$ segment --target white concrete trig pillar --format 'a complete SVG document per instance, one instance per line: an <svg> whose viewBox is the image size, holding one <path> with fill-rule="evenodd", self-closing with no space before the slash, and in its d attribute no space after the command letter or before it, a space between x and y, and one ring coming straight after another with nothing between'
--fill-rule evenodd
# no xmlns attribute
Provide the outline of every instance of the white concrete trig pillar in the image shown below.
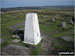
<svg viewBox="0 0 75 56"><path fill-rule="evenodd" d="M41 40L40 31L38 19L37 13L27 13L26 16L25 24L24 35L24 43L32 44L33 45L37 45Z"/></svg>

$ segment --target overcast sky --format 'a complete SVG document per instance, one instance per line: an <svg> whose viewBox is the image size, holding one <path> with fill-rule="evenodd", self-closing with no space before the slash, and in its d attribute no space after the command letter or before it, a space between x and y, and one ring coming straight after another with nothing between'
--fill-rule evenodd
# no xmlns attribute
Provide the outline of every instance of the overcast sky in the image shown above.
<svg viewBox="0 0 75 56"><path fill-rule="evenodd" d="M63 5L73 5L74 4L74 0L0 0L1 4L1 7L4 8L17 7L32 6L55 6L60 5L58 6Z"/></svg>

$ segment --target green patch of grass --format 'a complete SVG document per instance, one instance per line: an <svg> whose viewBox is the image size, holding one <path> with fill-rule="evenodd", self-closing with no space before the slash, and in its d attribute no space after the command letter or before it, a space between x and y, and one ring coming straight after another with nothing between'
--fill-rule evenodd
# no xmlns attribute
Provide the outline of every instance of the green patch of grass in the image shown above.
<svg viewBox="0 0 75 56"><path fill-rule="evenodd" d="M53 51L62 52L67 52L68 51L73 52L74 50L74 45L72 44L75 44L71 41L66 41L62 39L59 37L58 39L57 37L55 41L53 41L52 46L56 49Z"/></svg>
<svg viewBox="0 0 75 56"><path fill-rule="evenodd" d="M40 55L42 47L41 49L41 47L42 39L41 42L37 45L35 46L38 48L35 48L31 49L33 54L36 55Z"/></svg>
<svg viewBox="0 0 75 56"><path fill-rule="evenodd" d="M5 48L8 44L10 42L6 41L5 42L1 44L1 49Z"/></svg>
<svg viewBox="0 0 75 56"><path fill-rule="evenodd" d="M42 22L44 24L40 24L40 30L42 30L45 34L50 36L51 37L55 38L63 36L69 36L74 37L74 29L72 24L67 24L67 29L65 30L63 30L61 26L58 26L61 24L61 20L65 18L66 23L67 22L66 18L64 16L68 15L69 17L67 18L71 18L73 15L73 11L68 12L70 11L65 11L59 10L61 11L46 9L39 9L41 10L36 10L36 12L37 12L39 17L37 18L39 18L39 22ZM3 13L1 16L1 38L5 39L5 41L2 45L2 48L9 44L10 41L10 44L13 39L12 36L13 33L11 29L9 28L14 25L25 21L25 14L29 12L33 11L35 10L25 10L23 11L15 12L11 12ZM70 44L67 45L67 43L68 43L70 42L66 42L60 39L58 40L57 38L58 41L57 42L59 41L60 43L61 44L63 45L57 46L55 47L58 48L61 50L63 50L67 47L68 47L68 49ZM40 48L41 43L39 44L38 44L36 49L32 49L33 53L33 54L37 55L40 54L41 50L41 46ZM54 22L48 21L46 20L51 20L55 15L59 15L58 19ZM21 42L19 44L23 46L28 46L28 45ZM46 18L44 17L46 14L47 17ZM17 29L20 28L20 27L17 27ZM61 43L65 43L66 44L63 44ZM24 26L20 26L22 27Z"/></svg>
<svg viewBox="0 0 75 56"><path fill-rule="evenodd" d="M31 49L32 53L31 55L35 54L33 55L39 55L41 52L41 47L42 39L41 42L37 45L34 46L35 45L31 45L33 46L37 48L32 48L30 44L23 43L23 42L22 40L19 44L25 47L27 47Z"/></svg>
<svg viewBox="0 0 75 56"><path fill-rule="evenodd" d="M11 43L11 41L15 38L10 37L6 39L5 37L3 44L2 42L1 46L1 50L7 46L7 45Z"/></svg>

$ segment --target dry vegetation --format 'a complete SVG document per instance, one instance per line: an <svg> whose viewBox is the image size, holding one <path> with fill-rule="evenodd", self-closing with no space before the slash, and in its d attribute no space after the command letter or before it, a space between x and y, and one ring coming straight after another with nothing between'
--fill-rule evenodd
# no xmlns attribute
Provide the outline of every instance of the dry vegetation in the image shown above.
<svg viewBox="0 0 75 56"><path fill-rule="evenodd" d="M32 49L32 53L33 55L44 54L51 54L49 55L53 54L57 54L62 51L63 52L64 51L68 52L66 51L70 51L73 52L74 50L73 45L74 47L74 39L73 41L74 35L74 25L73 24L69 24L68 21L70 19L72 19L73 15L73 10L70 11L70 10L65 11L65 8L64 11L60 10L59 11L55 10L54 11L49 9L50 10L46 9L48 10L44 9L40 9L36 10L25 10L21 11L23 10L19 11L15 11L3 12L1 15L1 38L5 40L5 42L1 44L2 48L2 49L6 47L7 45L11 44L11 43L14 38L12 38L13 31L11 31L13 30L9 28L14 25L25 21L25 17L26 13L33 12L39 13L38 14L39 20L41 32L42 36L45 35L43 39L39 45L37 45L37 48L32 48L31 51ZM64 20L67 24L67 29L62 29L62 27L60 25L62 21L61 21L63 18ZM73 39L69 41L67 41L65 40L60 37L69 37ZM57 14L57 19L53 22L52 20ZM18 44L25 46L27 46L21 42ZM17 27L16 29L21 28L19 27ZM23 26L20 27L24 27L25 26ZM44 34L42 34L43 31Z"/></svg>

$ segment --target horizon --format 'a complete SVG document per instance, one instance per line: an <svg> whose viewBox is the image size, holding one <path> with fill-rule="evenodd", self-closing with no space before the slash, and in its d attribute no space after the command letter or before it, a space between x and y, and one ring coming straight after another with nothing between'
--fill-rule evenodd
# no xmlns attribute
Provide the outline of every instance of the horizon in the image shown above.
<svg viewBox="0 0 75 56"><path fill-rule="evenodd" d="M23 7L32 7L45 6L74 6L74 1L72 0L18 0L20 1L16 0L2 0L0 1L1 3L1 8L10 8Z"/></svg>
<svg viewBox="0 0 75 56"><path fill-rule="evenodd" d="M60 6L56 5L58 6L27 6L19 7L15 7L3 8L0 9L8 9L15 8L19 8L30 7L61 7L59 6L64 7L65 7L69 6L74 7L74 5L58 5Z"/></svg>

